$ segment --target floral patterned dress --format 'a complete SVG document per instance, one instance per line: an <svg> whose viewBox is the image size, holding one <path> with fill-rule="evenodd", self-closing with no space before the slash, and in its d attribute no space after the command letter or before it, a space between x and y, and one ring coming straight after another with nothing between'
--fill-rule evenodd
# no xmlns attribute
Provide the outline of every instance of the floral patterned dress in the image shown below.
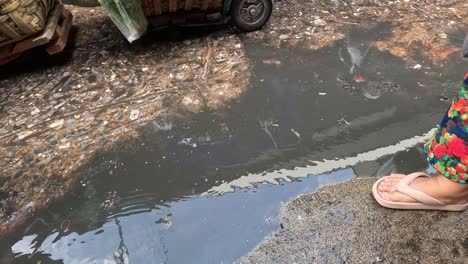
<svg viewBox="0 0 468 264"><path fill-rule="evenodd" d="M468 183L468 99L468 73L467 73L458 96L453 101L447 113L439 126L438 130L435 134L432 139L427 142L424 149L428 160L431 165L444 176L453 181L464 184Z"/></svg>

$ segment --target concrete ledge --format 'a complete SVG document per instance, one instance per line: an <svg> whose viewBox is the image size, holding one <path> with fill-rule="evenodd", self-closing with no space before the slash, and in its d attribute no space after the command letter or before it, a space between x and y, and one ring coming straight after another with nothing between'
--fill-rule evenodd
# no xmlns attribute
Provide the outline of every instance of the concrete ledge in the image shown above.
<svg viewBox="0 0 468 264"><path fill-rule="evenodd" d="M317 193L300 196L283 208L283 219L280 230L269 239L260 244L253 252L241 259L239 263L397 263L466 263L468 255L468 212L458 213L423 211L401 211L386 209L378 205L373 199L370 191L375 178L357 178L345 183L320 189Z"/></svg>

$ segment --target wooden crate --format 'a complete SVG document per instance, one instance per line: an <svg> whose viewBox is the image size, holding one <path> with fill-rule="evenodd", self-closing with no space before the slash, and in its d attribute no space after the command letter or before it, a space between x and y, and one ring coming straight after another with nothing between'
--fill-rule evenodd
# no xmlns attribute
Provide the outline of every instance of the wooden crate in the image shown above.
<svg viewBox="0 0 468 264"><path fill-rule="evenodd" d="M23 52L38 46L45 45L46 51L50 54L54 54L63 50L67 42L72 23L73 17L70 11L65 9L62 4L57 4L50 14L46 24L42 33L36 36L27 38L5 46L0 47L0 65L12 60L13 59Z"/></svg>
<svg viewBox="0 0 468 264"><path fill-rule="evenodd" d="M0 0L0 46L4 46L23 39L42 31L45 25L49 11L54 6L55 0Z"/></svg>
<svg viewBox="0 0 468 264"><path fill-rule="evenodd" d="M152 16L156 16L164 14L171 13L193 11L207 11L218 12L222 10L224 0L143 0L143 8L145 16L149 17Z"/></svg>

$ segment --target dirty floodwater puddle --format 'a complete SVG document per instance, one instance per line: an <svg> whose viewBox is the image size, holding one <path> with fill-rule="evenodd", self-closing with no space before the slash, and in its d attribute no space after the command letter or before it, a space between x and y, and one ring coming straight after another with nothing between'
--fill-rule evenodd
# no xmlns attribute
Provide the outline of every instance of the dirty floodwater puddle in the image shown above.
<svg viewBox="0 0 468 264"><path fill-rule="evenodd" d="M254 76L251 88L223 113L207 111L179 120L156 120L142 130L141 146L135 153L115 152L102 153L89 165L96 170L96 175L82 183L75 195L37 215L23 233L1 245L0 252L11 257L12 263L46 263L54 261L68 263L232 263L252 249L263 239L281 226L280 205L301 194L316 191L319 187L348 180L355 176L376 174L396 152L405 152L424 142L430 130L435 126L433 116L441 115L449 103L439 100L439 89L447 80L458 81L463 72L453 70L451 74L434 77L423 89L417 82L429 78L424 72L405 68L405 62L387 53L382 53L369 46L359 60L352 62L357 51L352 49L351 64L343 54L350 42L339 42L317 51L267 48L246 38L246 53L253 63ZM371 98L365 94L369 86L377 91ZM369 43L369 39L358 38L351 41ZM354 65L351 75L349 65Z"/></svg>

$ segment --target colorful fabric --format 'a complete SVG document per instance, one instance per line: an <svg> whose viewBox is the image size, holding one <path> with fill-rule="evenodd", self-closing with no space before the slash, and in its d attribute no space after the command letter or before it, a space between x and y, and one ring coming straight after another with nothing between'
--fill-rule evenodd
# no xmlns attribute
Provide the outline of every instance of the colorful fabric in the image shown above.
<svg viewBox="0 0 468 264"><path fill-rule="evenodd" d="M436 170L449 179L456 182L466 184L468 183L468 96L468 73L467 73L458 96L453 101L445 116L439 126L437 131L431 140L426 143L424 148L428 161Z"/></svg>

